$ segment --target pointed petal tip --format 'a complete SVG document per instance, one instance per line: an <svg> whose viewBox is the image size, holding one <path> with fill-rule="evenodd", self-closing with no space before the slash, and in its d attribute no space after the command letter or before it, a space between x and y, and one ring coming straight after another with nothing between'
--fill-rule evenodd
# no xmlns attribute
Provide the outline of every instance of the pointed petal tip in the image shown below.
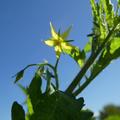
<svg viewBox="0 0 120 120"><path fill-rule="evenodd" d="M49 25L50 23L50 27L53 27L53 25L51 21L50 21Z"/></svg>
<svg viewBox="0 0 120 120"><path fill-rule="evenodd" d="M45 41L47 40L41 40L41 43L46 45Z"/></svg>
<svg viewBox="0 0 120 120"><path fill-rule="evenodd" d="M51 24L52 24L51 20L50 23Z"/></svg>
<svg viewBox="0 0 120 120"><path fill-rule="evenodd" d="M45 39L44 44L49 46L52 47L53 47L55 43L53 42L55 41L50 40L46 40Z"/></svg>

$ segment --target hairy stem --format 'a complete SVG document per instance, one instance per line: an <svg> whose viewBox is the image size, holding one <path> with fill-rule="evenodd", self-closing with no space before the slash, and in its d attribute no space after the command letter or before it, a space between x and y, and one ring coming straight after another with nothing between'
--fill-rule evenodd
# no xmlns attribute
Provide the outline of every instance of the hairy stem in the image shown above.
<svg viewBox="0 0 120 120"><path fill-rule="evenodd" d="M118 24L116 24L113 28L108 34L104 41L95 53L90 55L90 56L83 67L77 75L72 82L68 87L65 92L71 94L72 94L72 93L78 84L85 74L89 68L94 62L97 57L101 52L105 46L106 44L109 40L116 27ZM77 95L85 89L93 79L91 80L92 79L88 80L78 89L76 93L77 93Z"/></svg>

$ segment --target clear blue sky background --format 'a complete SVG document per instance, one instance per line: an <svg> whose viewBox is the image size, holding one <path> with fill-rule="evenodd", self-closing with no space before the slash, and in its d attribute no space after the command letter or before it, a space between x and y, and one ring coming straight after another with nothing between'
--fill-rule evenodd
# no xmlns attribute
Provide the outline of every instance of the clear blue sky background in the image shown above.
<svg viewBox="0 0 120 120"><path fill-rule="evenodd" d="M21 103L24 101L24 96L20 89L15 85L13 83L14 79L10 77L14 75L14 74L27 65L31 63L39 63L46 59L53 64L55 61L55 54L52 48L44 45L41 41L50 37L50 33L49 24L50 20L55 25L57 29L61 28L63 30L69 26L69 25L73 24L73 28L69 38L76 40L73 44L83 48L86 43L88 39L87 39L86 35L91 32L92 24L92 20L91 11L90 7L89 0L0 0L0 82L0 120L11 120L10 112L12 103L16 100ZM86 108L90 108L92 110L96 113L106 104L111 103L115 104L120 105L120 71L120 61L118 60L112 63L107 69L105 69L103 73L93 81L91 85L81 94L85 99ZM69 56L63 55L61 58L61 60L59 68L61 88L63 91L70 82L74 77L78 71L78 68L76 64ZM26 71L26 75L22 81L23 84L27 84L30 80L33 75L32 68L31 70Z"/></svg>

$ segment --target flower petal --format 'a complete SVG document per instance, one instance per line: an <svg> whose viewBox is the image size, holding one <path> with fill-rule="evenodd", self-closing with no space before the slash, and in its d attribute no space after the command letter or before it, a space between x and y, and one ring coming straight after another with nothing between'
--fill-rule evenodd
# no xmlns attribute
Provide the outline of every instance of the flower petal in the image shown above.
<svg viewBox="0 0 120 120"><path fill-rule="evenodd" d="M53 47L55 45L55 41L53 40L45 40L44 43L49 46Z"/></svg>
<svg viewBox="0 0 120 120"><path fill-rule="evenodd" d="M72 26L70 26L66 31L61 34L61 36L63 39L67 39L67 37L68 37L70 32L72 28Z"/></svg>
<svg viewBox="0 0 120 120"><path fill-rule="evenodd" d="M51 22L50 23L51 33L53 38L56 39L60 38L59 37L59 36L56 32Z"/></svg>
<svg viewBox="0 0 120 120"><path fill-rule="evenodd" d="M62 49L65 50L71 50L75 47L70 44L65 42L63 42L62 44L61 42Z"/></svg>

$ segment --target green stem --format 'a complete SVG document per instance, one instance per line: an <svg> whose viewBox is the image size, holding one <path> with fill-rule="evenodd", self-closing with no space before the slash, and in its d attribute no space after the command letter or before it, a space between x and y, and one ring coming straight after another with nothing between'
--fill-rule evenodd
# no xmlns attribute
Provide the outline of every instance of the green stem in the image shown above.
<svg viewBox="0 0 120 120"><path fill-rule="evenodd" d="M57 69L59 61L60 58L59 57L56 61L55 67L54 67L57 72Z"/></svg>
<svg viewBox="0 0 120 120"><path fill-rule="evenodd" d="M50 67L54 72L54 66L50 65L52 64L45 63L41 63L43 64L36 64L36 65L41 67L42 66L47 66Z"/></svg>
<svg viewBox="0 0 120 120"><path fill-rule="evenodd" d="M94 79L89 78L86 82L84 82L82 86L73 93L74 96L76 96L80 94L92 81Z"/></svg>
<svg viewBox="0 0 120 120"><path fill-rule="evenodd" d="M57 59L55 66L50 65L52 64L44 63L39 65L39 64L37 65L42 66L49 66L54 72L55 79L56 83L56 88L58 91L59 87L59 82L58 77L57 70L59 59Z"/></svg>
<svg viewBox="0 0 120 120"><path fill-rule="evenodd" d="M56 84L57 91L59 88L59 82L58 78L57 69L59 61L59 59L57 59L54 69L54 72Z"/></svg>
<svg viewBox="0 0 120 120"><path fill-rule="evenodd" d="M49 93L50 88L51 78L47 79L46 92Z"/></svg>
<svg viewBox="0 0 120 120"><path fill-rule="evenodd" d="M88 69L91 65L93 63L94 59L92 56L92 54L86 62L84 66L74 79L67 89L66 90L65 92L71 94L78 84Z"/></svg>
<svg viewBox="0 0 120 120"><path fill-rule="evenodd" d="M93 63L102 50L105 46L107 42L111 36L114 30L118 24L117 23L109 33L102 44L101 45L95 53L90 55L89 59L88 59L83 67L77 75L69 86L66 90L65 92L69 94L71 94L74 90L78 84L85 74L89 68ZM89 84L92 80L88 80L90 81L87 81L78 89L77 94L83 91Z"/></svg>
<svg viewBox="0 0 120 120"><path fill-rule="evenodd" d="M73 94L75 96L79 95L88 85L92 82L95 78L106 66L104 66L104 68L96 73L94 76L90 76L90 78L89 78L83 83L81 87L76 90Z"/></svg>

